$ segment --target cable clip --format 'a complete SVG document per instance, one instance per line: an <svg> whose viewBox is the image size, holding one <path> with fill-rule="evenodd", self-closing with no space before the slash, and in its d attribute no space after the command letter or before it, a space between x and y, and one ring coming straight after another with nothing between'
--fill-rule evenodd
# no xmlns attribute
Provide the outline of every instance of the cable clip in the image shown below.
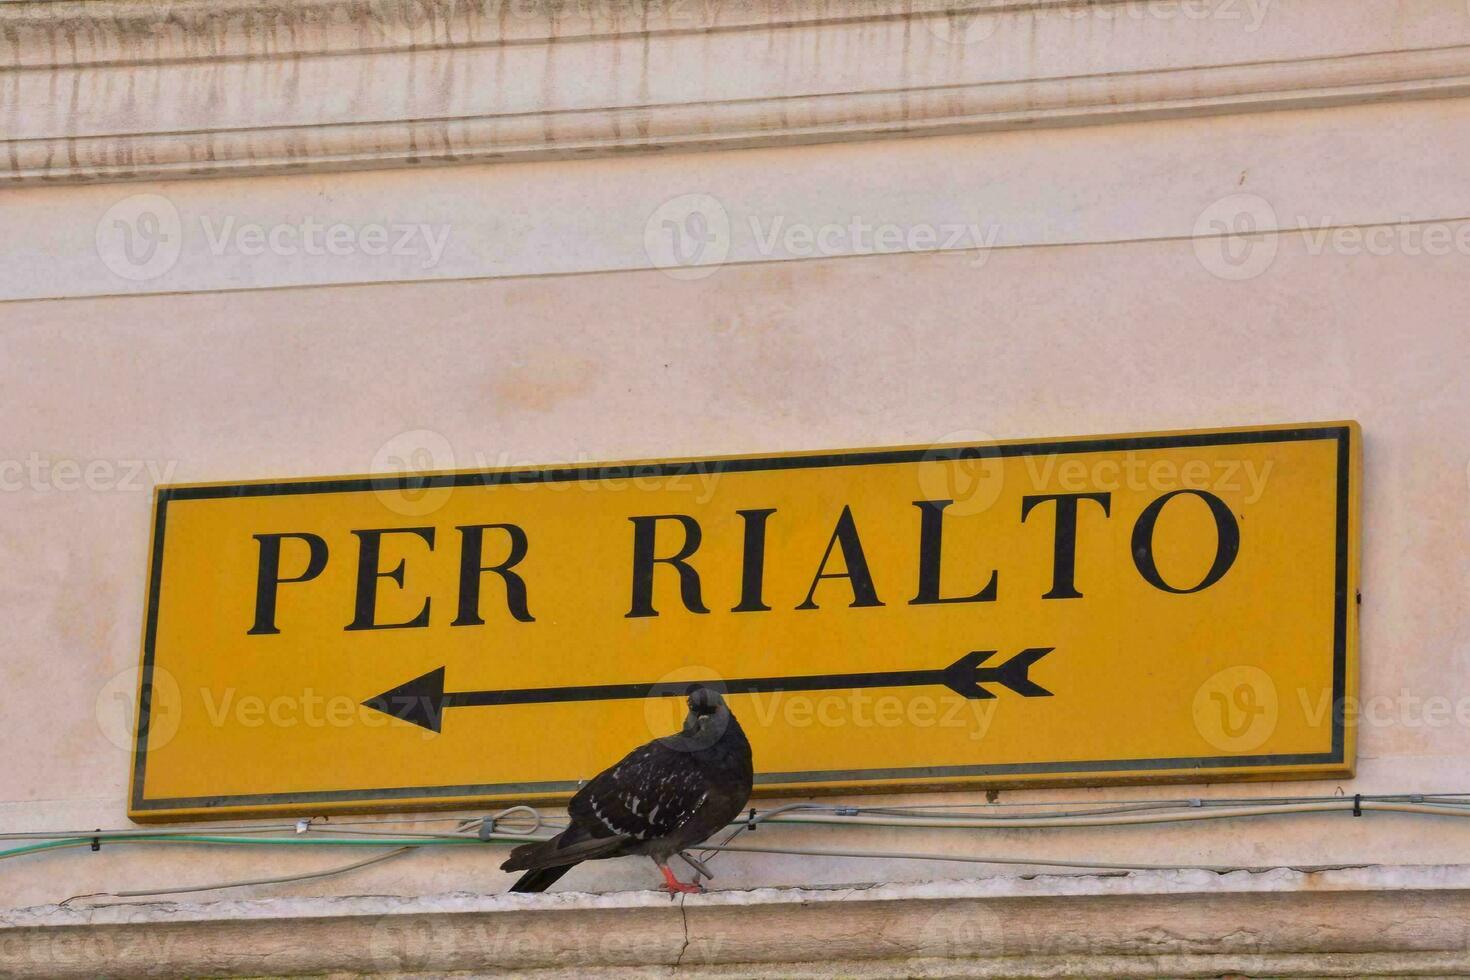
<svg viewBox="0 0 1470 980"><path fill-rule="evenodd" d="M488 842L496 829L496 818L488 815L482 818L477 834L478 838L481 842Z"/></svg>
<svg viewBox="0 0 1470 980"><path fill-rule="evenodd" d="M100 837L94 837L91 839L90 848L92 852L99 852L101 843ZM100 827L95 829L100 833Z"/></svg>
<svg viewBox="0 0 1470 980"><path fill-rule="evenodd" d="M1355 817L1362 817L1362 807L1361 809L1362 798L1361 794L1355 794L1352 815Z"/></svg>
<svg viewBox="0 0 1470 980"><path fill-rule="evenodd" d="M757 811L754 807L749 810L746 829L749 831L754 832L758 826L756 819Z"/></svg>
<svg viewBox="0 0 1470 980"><path fill-rule="evenodd" d="M847 807L839 806L834 809L835 815L844 816L858 816L860 812L859 807Z"/></svg>

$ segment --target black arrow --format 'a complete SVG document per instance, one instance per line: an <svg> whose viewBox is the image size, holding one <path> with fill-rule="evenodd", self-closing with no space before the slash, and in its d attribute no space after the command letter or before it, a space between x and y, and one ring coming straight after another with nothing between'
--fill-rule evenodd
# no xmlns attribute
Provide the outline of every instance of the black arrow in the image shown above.
<svg viewBox="0 0 1470 980"><path fill-rule="evenodd" d="M1029 667L1055 648L1026 648L999 666L981 667L996 651L971 651L946 668L934 670L910 670L782 677L746 678L708 682L728 694L769 693L821 690L938 685L946 687L968 699L991 699L996 696L981 683L997 684L1025 697L1046 697L1052 694L1028 677ZM365 706L435 732L440 731L445 708L683 696L703 682L680 681L649 684L623 684L480 691L446 692L444 688L445 667L440 667L361 703Z"/></svg>

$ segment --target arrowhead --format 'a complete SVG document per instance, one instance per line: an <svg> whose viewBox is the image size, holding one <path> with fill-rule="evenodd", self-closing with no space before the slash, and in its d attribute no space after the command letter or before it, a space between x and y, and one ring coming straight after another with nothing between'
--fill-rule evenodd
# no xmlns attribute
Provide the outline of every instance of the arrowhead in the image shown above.
<svg viewBox="0 0 1470 980"><path fill-rule="evenodd" d="M364 706L437 733L441 730L442 715L444 704L444 680L445 668L442 666L363 702Z"/></svg>

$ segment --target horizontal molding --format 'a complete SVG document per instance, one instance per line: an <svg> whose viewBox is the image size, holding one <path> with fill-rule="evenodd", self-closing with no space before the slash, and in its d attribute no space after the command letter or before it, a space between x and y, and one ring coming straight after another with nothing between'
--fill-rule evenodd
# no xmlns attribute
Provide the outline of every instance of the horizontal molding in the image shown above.
<svg viewBox="0 0 1470 980"><path fill-rule="evenodd" d="M603 895L379 897L15 910L0 925L0 973L57 977L350 972L561 971L568 977L655 966L724 976L778 970L787 975L936 976L1214 976L1237 973L1277 976L1459 974L1470 968L1464 925L1470 907L1464 866L1251 873L1145 872L1113 877L1047 876L813 891L789 889L713 893L674 904L652 892Z"/></svg>
<svg viewBox="0 0 1470 980"><path fill-rule="evenodd" d="M299 4L250 0L149 5L98 2L0 4L0 133L0 181L50 183L323 171L520 160L576 159L632 152L700 150L1083 125L1470 95L1470 11L1461 0L1403 0L1342 23L1327 41L1311 30L1331 7L1318 0L1202 0L1210 17L1154 16L1143 0L992 0L957 14L936 1L688 0L648 5L657 12L630 19L631 1L514 0L458 4L443 0L313 0Z"/></svg>
<svg viewBox="0 0 1470 980"><path fill-rule="evenodd" d="M1292 63L1178 70L1138 76L1094 76L961 86L560 112L200 131L189 133L164 132L7 141L5 178L16 183L208 176L587 157L632 151L721 149L922 135L1084 125L1213 114L1308 108L1368 102L1470 96L1470 46L1447 50Z"/></svg>
<svg viewBox="0 0 1470 980"><path fill-rule="evenodd" d="M1069 8L1089 0L756 0L294 0L171 0L166 4L141 4L131 0L25 0L0 4L0 67L48 69L216 61L222 58L276 58L284 56L362 55L404 50L424 52L545 42L572 43L627 37L834 25L865 22Z"/></svg>

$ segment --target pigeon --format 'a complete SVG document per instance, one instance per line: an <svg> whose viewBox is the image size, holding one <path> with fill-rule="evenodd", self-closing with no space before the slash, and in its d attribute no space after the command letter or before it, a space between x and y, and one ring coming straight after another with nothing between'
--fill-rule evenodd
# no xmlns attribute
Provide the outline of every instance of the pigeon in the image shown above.
<svg viewBox="0 0 1470 980"><path fill-rule="evenodd" d="M671 856L708 839L740 813L748 801L754 780L751 747L741 726L718 692L707 687L696 687L687 696L689 712L680 733L658 738L636 749L582 787L569 802L570 825L552 839L517 846L500 868L507 871L526 871L510 889L514 892L542 892L581 861L632 855L647 855L657 864L669 893L700 892L700 885L681 882L667 864Z"/></svg>

